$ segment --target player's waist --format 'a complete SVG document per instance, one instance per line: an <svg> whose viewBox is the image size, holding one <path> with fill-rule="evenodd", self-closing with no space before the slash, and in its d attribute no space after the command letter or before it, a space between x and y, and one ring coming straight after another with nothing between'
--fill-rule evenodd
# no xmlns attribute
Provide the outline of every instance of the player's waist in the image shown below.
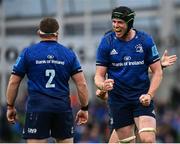
<svg viewBox="0 0 180 144"><path fill-rule="evenodd" d="M113 90L109 91L109 96L110 98L115 97L119 98L117 99L122 98L124 98L128 100L135 100L139 99L140 95L147 93L147 92L149 88L149 86L145 85L147 86L141 87L129 87L121 85L119 86L114 86Z"/></svg>
<svg viewBox="0 0 180 144"><path fill-rule="evenodd" d="M31 111L38 112L48 112L59 111L63 112L69 110L71 110L70 98L68 97L66 97L59 99L49 97L45 97L38 95L34 96L30 95L28 101L27 106L27 110L33 112Z"/></svg>

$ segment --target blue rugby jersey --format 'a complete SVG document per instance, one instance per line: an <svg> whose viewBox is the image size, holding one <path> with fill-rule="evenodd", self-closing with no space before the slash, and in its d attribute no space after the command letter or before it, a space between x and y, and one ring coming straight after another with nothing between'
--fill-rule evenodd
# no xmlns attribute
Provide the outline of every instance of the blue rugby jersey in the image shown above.
<svg viewBox="0 0 180 144"><path fill-rule="evenodd" d="M148 90L150 85L150 82L148 74L148 67L153 63L159 60L160 60L159 54L157 50L156 46L152 38L147 34L136 30L136 34L134 38L131 40L126 42L126 41L121 40L116 37L114 32L110 32L103 37L99 46L97 50L96 61L96 65L99 66L104 66L108 68L107 70L108 78L114 79L115 80L114 89L111 91L109 91L109 101L110 103L117 102L117 100L123 99L132 100L137 100L141 94L145 94Z"/></svg>
<svg viewBox="0 0 180 144"><path fill-rule="evenodd" d="M18 75L22 77L27 73L28 81L28 94L29 94L28 98L27 111L30 112L56 112L71 111L69 92L69 86L68 82L71 76L77 73L82 71L80 64L74 52L60 44L55 41L42 41L29 47L24 49L20 55L17 59L16 63L13 67L12 74Z"/></svg>

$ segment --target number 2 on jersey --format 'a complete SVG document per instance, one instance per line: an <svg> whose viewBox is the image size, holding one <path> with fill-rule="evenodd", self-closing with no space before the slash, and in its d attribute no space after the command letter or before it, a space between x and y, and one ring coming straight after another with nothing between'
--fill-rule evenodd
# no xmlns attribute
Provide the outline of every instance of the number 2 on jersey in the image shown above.
<svg viewBox="0 0 180 144"><path fill-rule="evenodd" d="M49 77L49 78L46 84L46 88L54 88L55 86L56 85L52 83L53 79L55 76L55 70L53 69L47 69L45 72L45 76Z"/></svg>

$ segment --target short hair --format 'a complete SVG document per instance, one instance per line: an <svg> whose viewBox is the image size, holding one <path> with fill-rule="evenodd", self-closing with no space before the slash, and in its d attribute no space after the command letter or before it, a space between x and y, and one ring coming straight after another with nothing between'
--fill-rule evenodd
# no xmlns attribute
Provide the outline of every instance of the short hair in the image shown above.
<svg viewBox="0 0 180 144"><path fill-rule="evenodd" d="M39 26L39 30L44 33L47 34L52 34L57 32L59 28L59 25L56 19L55 18L47 17L45 18L43 18L40 23Z"/></svg>

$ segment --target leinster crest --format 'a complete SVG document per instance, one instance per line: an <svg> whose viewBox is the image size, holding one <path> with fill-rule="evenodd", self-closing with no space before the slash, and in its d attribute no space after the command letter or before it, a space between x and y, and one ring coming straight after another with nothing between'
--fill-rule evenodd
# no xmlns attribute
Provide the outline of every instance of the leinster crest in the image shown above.
<svg viewBox="0 0 180 144"><path fill-rule="evenodd" d="M141 44L138 44L134 47L136 48L136 52L141 53L143 53L143 48Z"/></svg>

